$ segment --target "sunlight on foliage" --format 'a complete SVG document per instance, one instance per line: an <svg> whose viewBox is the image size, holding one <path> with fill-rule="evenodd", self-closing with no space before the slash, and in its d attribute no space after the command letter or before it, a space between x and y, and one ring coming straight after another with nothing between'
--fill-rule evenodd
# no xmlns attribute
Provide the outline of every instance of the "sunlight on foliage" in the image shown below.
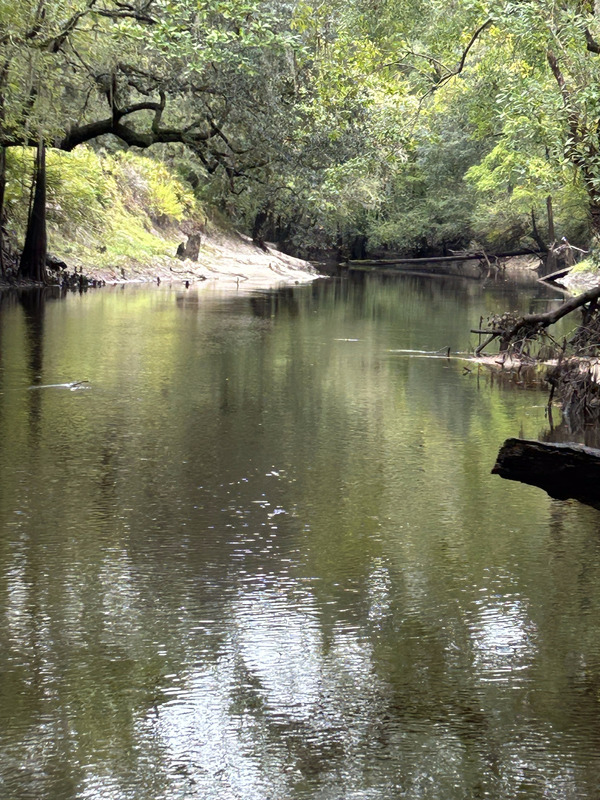
<svg viewBox="0 0 600 800"><path fill-rule="evenodd" d="M72 253L83 247L94 253L94 260L99 264L121 257L142 259L152 255L173 254L177 237L169 238L169 228L178 222L199 215L200 209L192 191L160 161L128 152L112 155L86 147L79 147L69 154L49 149L47 167L49 246L63 253ZM8 151L6 199L11 225L8 231L16 238L23 236L31 186L32 150L25 148L12 148ZM163 232L160 236L154 226L159 226Z"/></svg>

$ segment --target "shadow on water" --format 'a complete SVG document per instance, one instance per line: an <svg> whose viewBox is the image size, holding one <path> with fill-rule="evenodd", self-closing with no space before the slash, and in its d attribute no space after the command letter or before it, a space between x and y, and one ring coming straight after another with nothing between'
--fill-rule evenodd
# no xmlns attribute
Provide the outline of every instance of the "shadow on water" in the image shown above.
<svg viewBox="0 0 600 800"><path fill-rule="evenodd" d="M270 319L284 311L292 317L298 316L299 308L297 294L291 286L274 292L257 293L250 296L249 300L250 306L254 315L262 319Z"/></svg>

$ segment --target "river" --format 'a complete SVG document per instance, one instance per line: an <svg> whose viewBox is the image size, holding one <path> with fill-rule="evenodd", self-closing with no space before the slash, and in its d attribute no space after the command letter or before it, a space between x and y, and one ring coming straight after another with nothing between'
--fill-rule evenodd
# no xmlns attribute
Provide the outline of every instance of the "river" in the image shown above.
<svg viewBox="0 0 600 800"><path fill-rule="evenodd" d="M507 436L543 437L549 428L544 390L500 381L459 357L475 339L468 331L493 310L545 308L546 297L513 284L408 276L392 280L330 281L254 294L160 287L114 287L59 299L32 294L3 297L0 315L0 796L4 800L334 800L597 799L600 780L600 512L489 474L499 447Z"/></svg>

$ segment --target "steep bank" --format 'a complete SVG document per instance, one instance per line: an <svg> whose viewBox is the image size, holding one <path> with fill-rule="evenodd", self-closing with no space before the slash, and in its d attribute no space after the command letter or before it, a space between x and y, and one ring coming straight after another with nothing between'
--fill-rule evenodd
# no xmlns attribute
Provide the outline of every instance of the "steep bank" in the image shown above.
<svg viewBox="0 0 600 800"><path fill-rule="evenodd" d="M81 258L72 258L70 266L87 276L89 280L104 281L109 285L127 282L218 282L220 287L237 286L243 284L247 287L309 282L320 276L318 270L308 262L287 255L279 251L272 245L266 244L264 249L255 245L250 238L234 231L213 232L202 235L197 259L176 257L177 243L172 241L172 254L152 255L145 259L122 257L116 260L115 264L92 264ZM185 242L185 235L181 234L181 243Z"/></svg>
<svg viewBox="0 0 600 800"><path fill-rule="evenodd" d="M236 231L229 220L213 208L205 204L178 170L154 159L129 152L111 154L81 148L70 154L48 151L48 193L47 212L48 248L52 256L50 274L54 283L78 283L80 275L90 282L122 283L127 282L217 282L222 286L254 285L262 286L311 281L319 274L309 262L285 255L269 244L259 247L248 237ZM26 285L17 276L18 254L23 245L29 194L27 177L32 153L24 148L10 153L9 180L7 184L6 274L0 285Z"/></svg>
<svg viewBox="0 0 600 800"><path fill-rule="evenodd" d="M157 283L216 283L221 288L235 287L254 288L309 282L321 276L319 271L309 262L286 255L267 243L263 249L257 246L246 236L235 232L207 235L200 246L197 260L167 255L155 255L143 260L130 257L121 257L113 264L95 264L80 256L71 255L68 262L57 251L56 256L67 265L66 269L53 270L53 282L64 283L75 274L84 276L91 285L99 283L111 284L152 282ZM0 288L21 287L32 284L10 277L4 280L0 279Z"/></svg>

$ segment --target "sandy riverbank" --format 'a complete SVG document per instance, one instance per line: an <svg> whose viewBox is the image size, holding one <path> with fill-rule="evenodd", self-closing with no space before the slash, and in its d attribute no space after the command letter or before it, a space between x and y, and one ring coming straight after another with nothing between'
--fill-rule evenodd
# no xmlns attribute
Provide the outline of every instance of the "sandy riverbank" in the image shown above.
<svg viewBox="0 0 600 800"><path fill-rule="evenodd" d="M90 281L104 282L108 285L128 283L184 283L188 281L190 285L216 285L219 289L234 288L264 288L305 283L310 282L321 276L317 268L309 262L284 254L268 243L262 248L255 245L249 237L234 232L203 235L198 261L165 256L155 256L143 262L131 259L118 265L95 265L73 255L67 260L68 274L76 273L84 275ZM15 288L31 286L31 282L13 281L0 282L0 287ZM55 273L60 280L60 273Z"/></svg>

